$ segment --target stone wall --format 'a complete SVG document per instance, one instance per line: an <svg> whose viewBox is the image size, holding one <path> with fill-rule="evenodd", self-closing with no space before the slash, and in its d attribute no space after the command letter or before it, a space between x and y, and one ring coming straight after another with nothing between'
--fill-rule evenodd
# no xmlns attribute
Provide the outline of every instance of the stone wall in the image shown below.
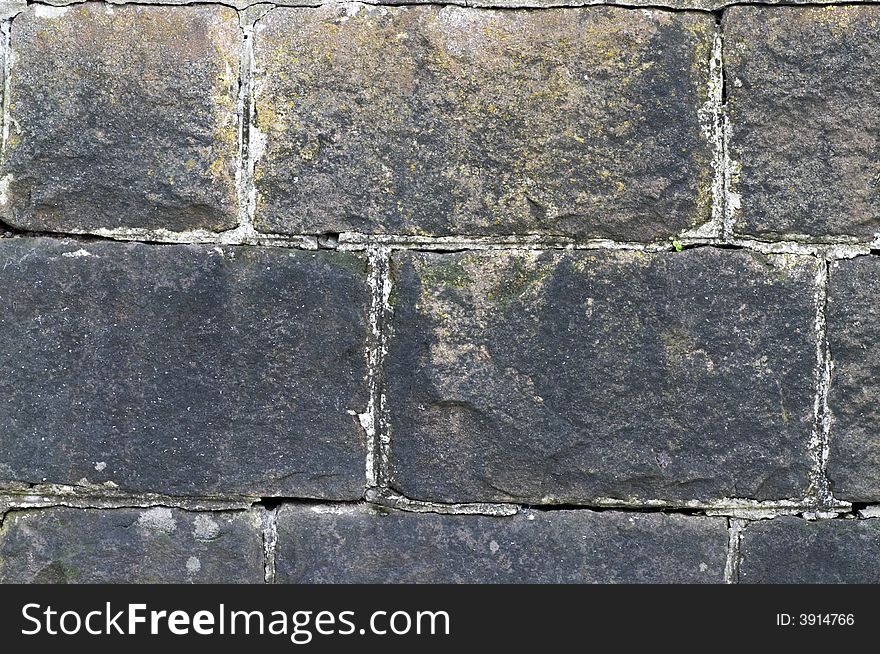
<svg viewBox="0 0 880 654"><path fill-rule="evenodd" d="M496 0L444 4L97 2L44 4L12 0L1 4L3 68L0 277L0 582L880 582L880 265L880 238L880 7L867 2L822 6L673 1L614 5Z"/></svg>

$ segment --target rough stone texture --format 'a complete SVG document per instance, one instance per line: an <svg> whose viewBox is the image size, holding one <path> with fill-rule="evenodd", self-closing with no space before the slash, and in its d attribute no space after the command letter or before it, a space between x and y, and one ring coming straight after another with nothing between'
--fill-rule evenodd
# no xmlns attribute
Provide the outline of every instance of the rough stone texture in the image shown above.
<svg viewBox="0 0 880 654"><path fill-rule="evenodd" d="M442 7L380 8L348 3L312 9L278 9L257 24L255 42L257 80L256 121L267 142L256 168L258 227L273 232L312 233L348 231L419 234L558 234L652 240L666 237L708 220L711 182L710 149L698 115L707 98L709 57L714 21L706 14L599 8L534 11L495 11Z"/></svg>
<svg viewBox="0 0 880 654"><path fill-rule="evenodd" d="M26 10L27 6L26 0L0 0L0 19L4 20L9 19Z"/></svg>
<svg viewBox="0 0 880 654"><path fill-rule="evenodd" d="M238 118L236 112L241 35L236 12L228 7L134 7L89 3L61 9L34 6L14 19L12 30L13 70L11 77L9 138L2 171L5 194L0 197L5 221L19 228L55 231L92 231L103 228L225 229L237 225Z"/></svg>
<svg viewBox="0 0 880 654"><path fill-rule="evenodd" d="M873 90L880 86L880 71L874 63L880 54L880 8L851 6L814 8L771 7L735 7L724 13L724 56L731 126L730 155L742 168L733 189L741 198L735 228L737 232L766 235L801 234L815 237L849 235L870 241L880 230L880 136L874 127L880 120L880 108Z"/></svg>
<svg viewBox="0 0 880 654"><path fill-rule="evenodd" d="M591 501L602 497L680 500L743 497L766 500L802 496L811 463L807 451L813 419L815 344L813 325L815 258L700 249L652 255L639 252L400 254L392 261L395 281L393 334L388 359L393 474L396 487L410 497L443 501L509 500L536 503Z"/></svg>
<svg viewBox="0 0 880 654"><path fill-rule="evenodd" d="M264 577L260 514L253 512L225 512L197 513L158 507L149 509L90 509L54 508L35 511L13 512L7 516L0 531L0 583L261 583Z"/></svg>
<svg viewBox="0 0 880 654"><path fill-rule="evenodd" d="M815 583L880 583L880 519L856 520L826 520L811 522L795 517L782 517L773 520L753 523L743 533L740 545L740 580L744 583L790 583L794 584Z"/></svg>
<svg viewBox="0 0 880 654"><path fill-rule="evenodd" d="M611 583L662 582L697 583L722 581L728 538L725 520L674 515L578 511L526 512L509 517L462 516L392 512L380 515L369 509L286 506L279 511L276 566L279 583Z"/></svg>
<svg viewBox="0 0 880 654"><path fill-rule="evenodd" d="M365 356L367 297L364 259L348 253L319 253L267 248L89 243L30 238L0 240L0 331L4 336L0 359L0 481L114 484L127 490L183 494L239 493L349 499L363 495L365 438L355 414L366 407Z"/></svg>
<svg viewBox="0 0 880 654"><path fill-rule="evenodd" d="M880 290L880 260L874 257L861 257L853 260L834 262L830 266L827 320L828 337L833 364L829 403L833 418L830 439L831 449L828 466L828 472L834 494L839 498L851 501L880 501L880 308L877 303L877 295Z"/></svg>

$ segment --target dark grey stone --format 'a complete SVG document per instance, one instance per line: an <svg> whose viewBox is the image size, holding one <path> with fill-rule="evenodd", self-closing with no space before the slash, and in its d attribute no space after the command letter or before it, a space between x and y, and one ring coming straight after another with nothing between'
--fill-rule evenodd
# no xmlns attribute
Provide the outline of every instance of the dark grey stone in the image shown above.
<svg viewBox="0 0 880 654"><path fill-rule="evenodd" d="M372 233L489 235L527 233L653 240L669 236L709 220L712 155L697 114L707 98L709 60L714 23L710 15L600 7L535 11L499 11L432 6L394 8L328 4L316 9L278 9L257 24L255 38L257 88L256 123L267 139L265 153L256 165L257 227L273 232L312 233L353 230Z"/></svg>
<svg viewBox="0 0 880 654"><path fill-rule="evenodd" d="M54 231L92 231L104 228L224 229L237 225L238 118L236 113L241 35L235 10L219 6L164 7L118 6L92 2L62 9L34 6L15 18L12 27L13 68L10 81L10 130L2 173L6 189L2 219L18 228Z"/></svg>
<svg viewBox="0 0 880 654"><path fill-rule="evenodd" d="M880 519L854 520L821 520L813 522L794 517L781 517L772 520L752 523L744 531L740 544L740 581L744 583L788 583L793 584L816 583L880 583Z"/></svg>
<svg viewBox="0 0 880 654"><path fill-rule="evenodd" d="M278 512L277 579L283 583L700 583L723 581L728 537L725 519L675 515L579 511L529 511L510 517L463 516L379 511L361 506L342 508L287 506Z"/></svg>
<svg viewBox="0 0 880 654"><path fill-rule="evenodd" d="M262 583L264 578L261 520L258 512L192 512L161 507L146 509L93 509L55 508L8 513L0 532L0 583Z"/></svg>
<svg viewBox="0 0 880 654"><path fill-rule="evenodd" d="M735 231L766 236L797 234L815 237L848 235L871 241L880 230L880 135L875 128L880 119L880 105L873 90L880 87L880 69L874 64L880 54L880 8L865 6L829 6L808 8L784 7L734 7L724 13L724 57L731 123L730 156L742 169L732 189L740 196Z"/></svg>
<svg viewBox="0 0 880 654"><path fill-rule="evenodd" d="M393 484L409 497L442 501L586 502L599 498L684 500L741 497L765 500L799 497L805 493L811 461L807 451L813 422L815 350L813 286L818 264L813 257L779 256L703 248L651 255L632 251L430 254L401 254L394 256L394 320L388 360Z"/></svg>
<svg viewBox="0 0 880 654"><path fill-rule="evenodd" d="M861 257L853 260L833 262L830 269L827 320L828 337L833 364L829 401L832 417L828 473L835 496L844 500L862 502L880 501L880 307L876 301L880 289L880 261L874 257Z"/></svg>
<svg viewBox="0 0 880 654"><path fill-rule="evenodd" d="M276 248L124 244L27 238L0 240L0 400L0 481L112 484L124 489L177 495L227 493L354 499L362 496L365 479L365 442L356 414L366 408L365 351L368 296L363 257L342 252L308 252Z"/></svg>

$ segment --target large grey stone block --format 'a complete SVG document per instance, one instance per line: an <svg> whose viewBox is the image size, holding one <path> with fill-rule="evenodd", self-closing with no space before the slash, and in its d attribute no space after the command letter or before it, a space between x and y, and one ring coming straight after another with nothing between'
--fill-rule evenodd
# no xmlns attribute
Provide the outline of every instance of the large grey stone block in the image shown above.
<svg viewBox="0 0 880 654"><path fill-rule="evenodd" d="M261 519L258 512L192 512L162 507L145 509L91 509L57 508L11 512L7 515L0 532L0 583L262 583L264 576Z"/></svg>
<svg viewBox="0 0 880 654"><path fill-rule="evenodd" d="M739 203L734 230L741 233L769 236L796 234L814 237L847 235L871 241L880 230L880 137L874 127L880 120L880 108L873 90L880 86L880 70L873 64L880 54L880 9L874 6L829 6L825 7L735 7L726 11L723 23L725 64L731 133L729 151L733 162L735 202Z"/></svg>
<svg viewBox="0 0 880 654"><path fill-rule="evenodd" d="M511 517L465 516L376 511L366 507L286 506L279 511L276 568L280 583L692 583L722 582L728 539L725 519L674 515L579 511L527 511Z"/></svg>
<svg viewBox="0 0 880 654"><path fill-rule="evenodd" d="M393 331L388 358L392 473L395 486L409 497L445 501L589 502L600 498L685 500L736 497L768 500L803 496L808 484L816 357L814 328L816 259L701 248L680 253L605 252L491 252L452 254L402 253L394 257Z"/></svg>
<svg viewBox="0 0 880 654"><path fill-rule="evenodd" d="M0 481L103 484L133 491L186 495L237 493L351 499L362 496L365 477L364 433L355 414L366 408L365 355L367 298L364 258L347 253L308 252L273 248L124 244L27 238L0 240L0 331L5 336L0 351Z"/></svg>
<svg viewBox="0 0 880 654"><path fill-rule="evenodd" d="M856 520L823 520L811 522L795 517L781 517L770 521L763 521L750 524L743 533L740 545L740 580L744 583L786 583L793 584L816 583L880 583L880 519Z"/></svg>
<svg viewBox="0 0 880 654"><path fill-rule="evenodd" d="M861 257L853 260L834 262L830 266L827 318L828 337L833 366L829 397L829 405L832 416L828 473L835 496L843 500L867 502L880 501L880 308L877 304L877 295L880 290L880 261L874 257Z"/></svg>
<svg viewBox="0 0 880 654"><path fill-rule="evenodd" d="M527 233L651 240L664 238L708 220L711 182L710 149L698 114L707 99L708 67L714 22L707 14L601 8L500 11L431 6L390 8L348 3L309 9L277 9L256 26L256 124L265 136L265 152L256 165L258 197L257 226L270 232L340 232L477 235Z"/></svg>
<svg viewBox="0 0 880 654"><path fill-rule="evenodd" d="M60 8L35 5L16 17L12 25L9 134L2 170L1 208L6 222L22 229L53 231L93 231L106 228L223 229L237 225L238 115L239 61L242 37L235 10L217 5L176 7L119 6L93 2Z"/></svg>

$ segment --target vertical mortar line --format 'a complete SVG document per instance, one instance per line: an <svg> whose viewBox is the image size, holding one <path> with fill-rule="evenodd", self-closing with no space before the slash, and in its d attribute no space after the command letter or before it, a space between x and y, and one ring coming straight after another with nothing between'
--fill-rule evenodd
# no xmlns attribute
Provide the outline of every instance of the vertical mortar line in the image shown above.
<svg viewBox="0 0 880 654"><path fill-rule="evenodd" d="M262 540L264 559L264 581L268 584L274 584L276 581L276 562L277 540L277 507L263 507L262 534Z"/></svg>
<svg viewBox="0 0 880 654"><path fill-rule="evenodd" d="M7 146L11 125L10 100L12 65L14 57L11 42L12 18L0 23L0 33L2 37L3 61L3 87L2 110L2 130L0 138L0 163L5 163L6 158ZM8 182L4 180L0 184L0 193L5 194L5 186ZM2 204L5 204L5 198L3 198Z"/></svg>
<svg viewBox="0 0 880 654"><path fill-rule="evenodd" d="M728 238L726 200L727 180L724 93L723 49L722 29L719 20L714 29L709 65L708 97L702 113L702 119L706 136L712 148L712 165L711 210L710 223L713 231L724 240Z"/></svg>
<svg viewBox="0 0 880 654"><path fill-rule="evenodd" d="M825 255L819 255L818 260L815 295L816 313L814 327L816 343L816 393L814 401L814 423L809 446L813 462L813 467L808 495L818 506L830 506L833 502L830 482L827 473L830 443L831 416L828 397L830 389L832 369L833 368L828 337L827 322L828 287L829 263Z"/></svg>
<svg viewBox="0 0 880 654"><path fill-rule="evenodd" d="M381 320L379 324L380 342L378 367L379 379L378 389L379 395L376 429L378 437L379 453L379 482L384 487L388 487L391 481L392 473L390 463L391 429L390 422L388 418L386 372L385 365L392 328L391 323L392 312L391 299L392 288L391 265L391 248L384 248L382 252L382 271L380 292L381 314Z"/></svg>
<svg viewBox="0 0 880 654"><path fill-rule="evenodd" d="M389 328L387 322L390 311L390 294L391 290L390 267L391 248L386 246L368 248L370 301L369 314L369 337L367 347L367 377L369 392L367 410L359 416L367 438L366 471L367 489L388 487L389 438L386 414L386 402L384 366Z"/></svg>
<svg viewBox="0 0 880 654"><path fill-rule="evenodd" d="M256 161L262 154L264 139L254 123L256 98L254 38L256 25L271 9L261 8L255 9L250 7L238 11L240 28L242 36L242 45L239 60L239 94L237 102L237 110L239 117L239 140L238 165L236 173L236 186L239 205L239 223L236 231L240 240L256 236L254 225L254 216L256 209L257 192L254 172Z"/></svg>
<svg viewBox="0 0 880 654"><path fill-rule="evenodd" d="M730 147L732 132L730 117L730 102L727 81L728 72L724 65L724 42L723 17L727 10L725 7L718 15L717 24L719 42L718 59L721 95L719 109L719 127L721 136L720 143L721 150L720 159L720 166L722 173L722 240L726 242L732 242L734 238L735 214L740 207L740 197L734 190L734 186L738 183L741 167L740 163L732 159Z"/></svg>
<svg viewBox="0 0 880 654"><path fill-rule="evenodd" d="M734 518L728 518L728 546L724 574L724 584L738 584L740 581L740 564L741 560L740 551L740 543L743 532L747 523L745 520Z"/></svg>
<svg viewBox="0 0 880 654"><path fill-rule="evenodd" d="M239 90L237 102L237 111L239 119L238 165L236 172L236 187L238 200L239 222L239 228L244 229L247 223L248 217L249 194L248 173L250 165L249 148L249 130L251 115L250 84L252 52L251 36L246 15L238 11L239 25L242 36L242 42L239 60Z"/></svg>

